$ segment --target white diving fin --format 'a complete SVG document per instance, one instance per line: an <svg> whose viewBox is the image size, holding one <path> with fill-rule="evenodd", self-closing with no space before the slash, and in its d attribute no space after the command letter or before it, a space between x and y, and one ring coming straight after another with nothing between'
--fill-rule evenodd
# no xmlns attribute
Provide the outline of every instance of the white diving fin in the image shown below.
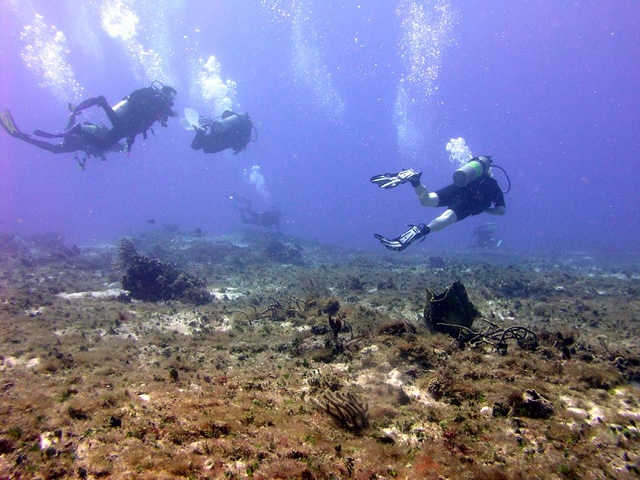
<svg viewBox="0 0 640 480"><path fill-rule="evenodd" d="M184 110L185 117L180 119L180 122L183 128L187 130L193 130L197 127L200 127L200 119L199 115L197 111L189 107L185 107Z"/></svg>

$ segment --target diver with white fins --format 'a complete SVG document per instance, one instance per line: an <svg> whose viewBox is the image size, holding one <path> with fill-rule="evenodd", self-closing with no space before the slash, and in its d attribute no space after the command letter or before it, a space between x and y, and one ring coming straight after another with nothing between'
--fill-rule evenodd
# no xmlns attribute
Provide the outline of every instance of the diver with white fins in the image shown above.
<svg viewBox="0 0 640 480"><path fill-rule="evenodd" d="M219 119L211 119L199 116L195 110L185 107L185 118L181 119L184 128L188 130L194 130L196 135L191 144L191 148L195 150L202 150L206 153L218 153L227 149L233 149L235 155L246 149L249 142L257 140L257 131L248 113L239 114L229 110L225 110ZM252 138L254 131L256 135Z"/></svg>
<svg viewBox="0 0 640 480"><path fill-rule="evenodd" d="M504 215L506 211L504 196L510 189L510 182L507 191L503 192L497 182L492 176L491 167L502 168L492 164L492 160L490 156L473 157L469 162L454 172L453 177L453 183L434 192L429 192L421 182L421 172L411 169L406 169L396 173L387 173L371 177L371 182L384 189L391 189L405 183L411 184L422 206L429 207L447 207L447 210L427 224L409 225L411 228L398 237L389 239L379 234L373 234L388 250L401 251L417 240L422 241L429 233L438 231L468 217L484 213L495 215Z"/></svg>

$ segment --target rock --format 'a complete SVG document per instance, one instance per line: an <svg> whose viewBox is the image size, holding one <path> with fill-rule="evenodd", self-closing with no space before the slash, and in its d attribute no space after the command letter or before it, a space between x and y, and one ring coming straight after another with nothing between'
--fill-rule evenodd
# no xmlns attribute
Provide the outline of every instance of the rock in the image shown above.
<svg viewBox="0 0 640 480"><path fill-rule="evenodd" d="M458 336L462 327L470 329L475 318L479 316L479 312L469 299L465 288L461 281L457 281L445 289L442 294L436 295L427 288L427 295L428 301L424 311L424 318L428 328L432 331L436 331L449 334L453 336Z"/></svg>
<svg viewBox="0 0 640 480"><path fill-rule="evenodd" d="M524 391L521 399L514 407L514 412L519 415L525 416L530 418L543 419L551 417L554 413L554 408L551 402L547 399L543 397L534 390L530 389Z"/></svg>

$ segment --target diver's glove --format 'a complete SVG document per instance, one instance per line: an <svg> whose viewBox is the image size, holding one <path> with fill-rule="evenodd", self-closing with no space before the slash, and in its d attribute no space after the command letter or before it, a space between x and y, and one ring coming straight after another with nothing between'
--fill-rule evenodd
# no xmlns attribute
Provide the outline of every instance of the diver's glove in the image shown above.
<svg viewBox="0 0 640 480"><path fill-rule="evenodd" d="M401 251L408 247L413 241L418 240L423 241L425 236L430 232L430 228L423 224L417 225L407 225L411 228L395 239L389 239L379 234L374 234L374 237L377 239L388 249L396 251Z"/></svg>
<svg viewBox="0 0 640 480"><path fill-rule="evenodd" d="M396 173L387 173L371 177L371 182L378 185L380 188L389 189L394 188L399 185L408 182L410 182L414 188L420 185L421 172L411 169L406 169Z"/></svg>

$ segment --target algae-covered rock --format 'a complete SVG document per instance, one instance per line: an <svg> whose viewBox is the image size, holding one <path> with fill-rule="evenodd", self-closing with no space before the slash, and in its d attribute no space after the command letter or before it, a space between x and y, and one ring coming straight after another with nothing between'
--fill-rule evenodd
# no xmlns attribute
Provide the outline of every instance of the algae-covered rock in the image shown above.
<svg viewBox="0 0 640 480"><path fill-rule="evenodd" d="M138 254L131 241L122 238L117 247L118 252L117 267L125 272L122 279L123 289L127 290L132 298L151 302L160 301L177 300L198 305L206 304L211 301L211 294L206 290L204 281L177 269L167 263Z"/></svg>
<svg viewBox="0 0 640 480"><path fill-rule="evenodd" d="M479 316L479 312L469 299L465 288L461 281L457 281L445 289L443 293L437 295L427 288L427 303L424 310L424 318L428 328L432 331L445 333L456 336L461 332L462 328L470 329L475 318Z"/></svg>

